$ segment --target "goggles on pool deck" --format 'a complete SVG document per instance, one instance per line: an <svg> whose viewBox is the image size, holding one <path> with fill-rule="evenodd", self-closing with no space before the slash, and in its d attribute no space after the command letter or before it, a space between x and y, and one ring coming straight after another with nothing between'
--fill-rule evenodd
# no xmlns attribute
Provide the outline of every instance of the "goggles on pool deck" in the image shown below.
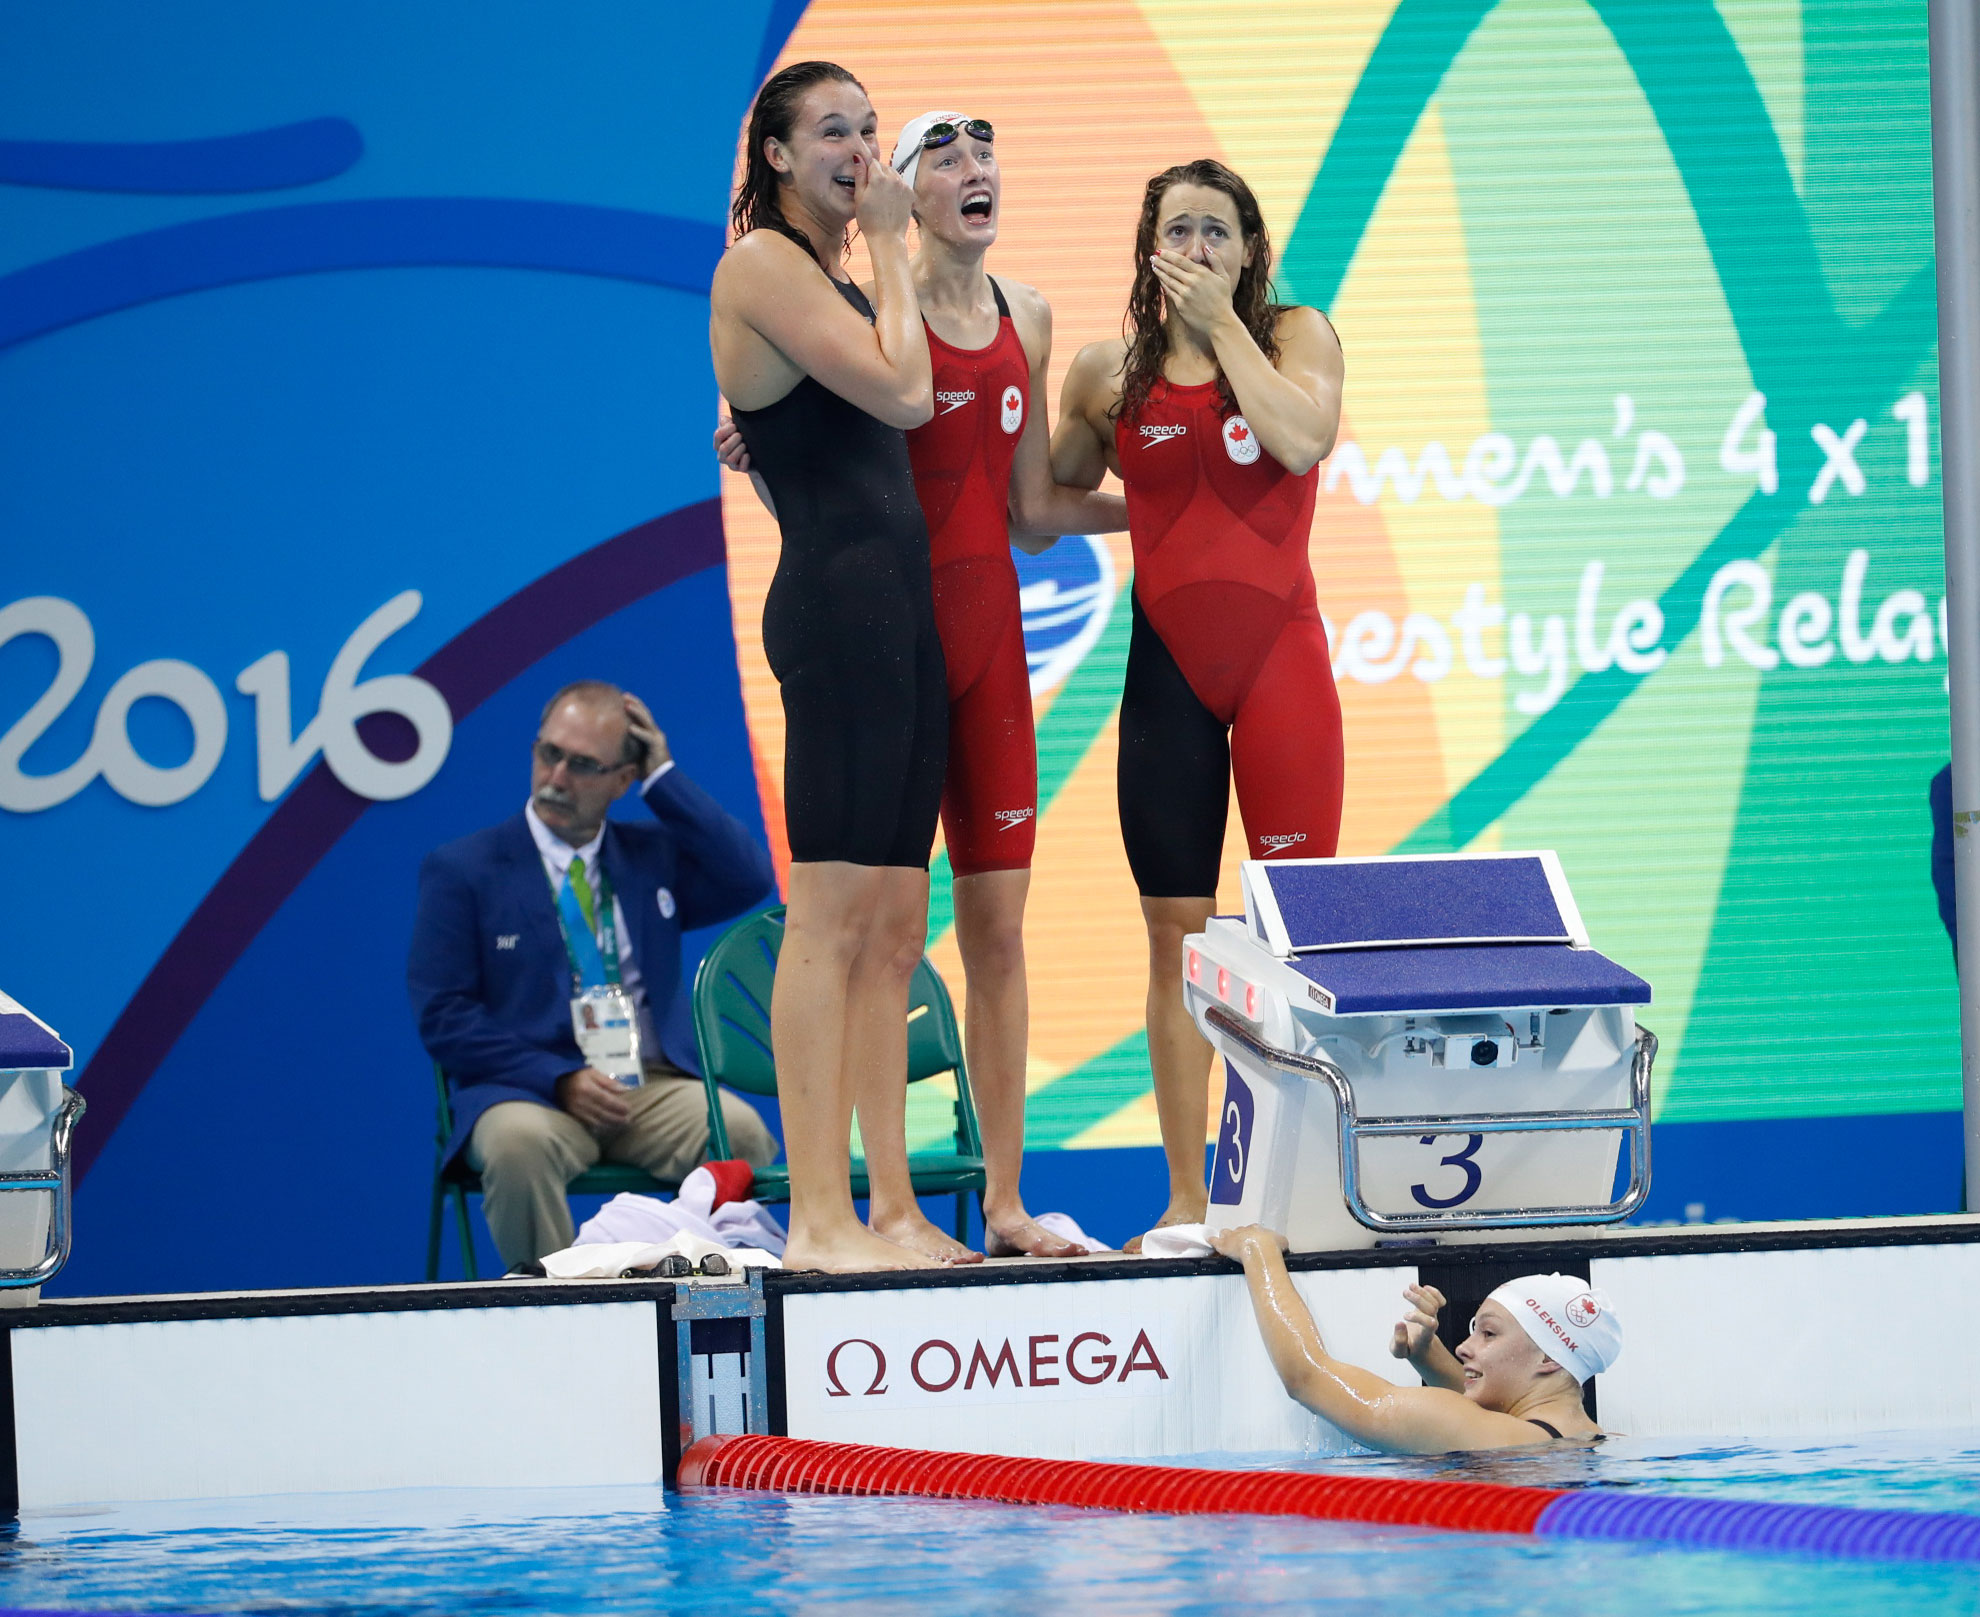
<svg viewBox="0 0 1980 1617"><path fill-rule="evenodd" d="M936 122L923 131L919 145L914 155L950 144L964 134L987 143L994 143L994 128L988 121L978 118L970 118L960 123L945 121Z"/></svg>

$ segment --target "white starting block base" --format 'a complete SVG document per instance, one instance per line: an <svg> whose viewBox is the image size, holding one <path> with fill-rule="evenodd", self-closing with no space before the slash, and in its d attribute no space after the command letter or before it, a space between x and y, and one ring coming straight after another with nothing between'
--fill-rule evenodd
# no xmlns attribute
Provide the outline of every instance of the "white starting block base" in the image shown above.
<svg viewBox="0 0 1980 1617"><path fill-rule="evenodd" d="M1545 1037L1522 1049L1518 1071L1448 1072L1409 1048L1423 1044L1407 1017L1365 1018L1314 1043L1318 1053L1352 1075L1362 1124L1441 1114L1622 1111L1630 1105L1637 1033L1633 1019L1618 1009L1598 1007L1546 1018ZM1218 1040L1227 1068L1217 1150L1211 1174L1209 1222L1216 1229L1259 1223L1286 1234L1294 1251L1329 1251L1409 1238L1410 1228L1375 1229L1355 1218L1343 1196L1341 1105L1330 1085L1268 1066L1226 1035ZM1593 1207L1611 1202L1619 1161L1627 1168L1627 1133L1620 1128L1579 1130L1570 1134L1423 1132L1362 1138L1358 1142L1355 1180L1365 1204L1378 1214L1406 1219L1446 1211L1451 1218L1508 1214L1565 1203ZM1439 1241L1559 1240L1559 1223L1436 1229Z"/></svg>
<svg viewBox="0 0 1980 1617"><path fill-rule="evenodd" d="M0 1308L31 1305L42 1283L59 1271L68 1254L70 1205L69 1152L74 1123L84 1110L81 1098L64 1087L61 1076L73 1065L73 1051L47 1025L5 994L0 992Z"/></svg>
<svg viewBox="0 0 1980 1617"><path fill-rule="evenodd" d="M610 1488L661 1482L694 1436L746 1430L913 1448L1067 1458L1162 1458L1222 1452L1332 1453L1346 1440L1284 1395L1261 1347L1242 1277L1224 1260L1088 1259L853 1278L770 1273L759 1282L490 1282L438 1287L60 1302L0 1314L0 1512L135 1500L234 1499L399 1488ZM1625 1326L1623 1357L1592 1384L1596 1418L1632 1438L1832 1438L1865 1432L1980 1428L1980 1378L1958 1372L1980 1337L1980 1216L1942 1219L1584 1233L1543 1247L1440 1246L1409 1252L1337 1252L1293 1259L1296 1281L1333 1352L1399 1383L1415 1377L1385 1350L1408 1283L1437 1285L1459 1322L1500 1282L1538 1269L1584 1274L1614 1297Z"/></svg>
<svg viewBox="0 0 1980 1617"><path fill-rule="evenodd" d="M48 1069L0 1070L0 1175L45 1173L54 1167L53 1128L65 1095L61 1071ZM29 1270L41 1263L48 1247L55 1197L53 1192L21 1191L0 1196L0 1270ZM0 1307L32 1301L34 1288L0 1288Z"/></svg>
<svg viewBox="0 0 1980 1617"><path fill-rule="evenodd" d="M1245 862L1245 915L1213 918L1183 945L1184 1002L1227 1068L1207 1219L1214 1228L1260 1223L1287 1235L1294 1251L1334 1250L1432 1234L1487 1239L1556 1239L1562 1228L1619 1222L1640 1206L1649 1188L1649 1079L1656 1041L1634 1021L1650 986L1591 948L1555 855L1540 853Z"/></svg>

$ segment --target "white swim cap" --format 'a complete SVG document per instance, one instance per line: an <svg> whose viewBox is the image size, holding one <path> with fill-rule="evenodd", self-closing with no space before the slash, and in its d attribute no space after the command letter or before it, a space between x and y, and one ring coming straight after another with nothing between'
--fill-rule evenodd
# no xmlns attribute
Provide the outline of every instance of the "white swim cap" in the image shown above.
<svg viewBox="0 0 1980 1617"><path fill-rule="evenodd" d="M967 115L953 111L931 111L914 118L904 125L897 140L891 160L892 164L910 184L914 183L922 150L921 142L928 129L940 122L963 123Z"/></svg>
<svg viewBox="0 0 1980 1617"><path fill-rule="evenodd" d="M1554 1273L1517 1278L1494 1290L1489 1296L1512 1316L1542 1351L1581 1383L1614 1364L1621 1351L1621 1323L1608 1294L1594 1290L1581 1278Z"/></svg>

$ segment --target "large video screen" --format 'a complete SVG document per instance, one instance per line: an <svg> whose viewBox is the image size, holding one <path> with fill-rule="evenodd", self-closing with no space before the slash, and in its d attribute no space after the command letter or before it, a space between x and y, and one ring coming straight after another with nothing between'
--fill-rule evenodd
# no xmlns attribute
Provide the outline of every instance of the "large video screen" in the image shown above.
<svg viewBox="0 0 1980 1617"><path fill-rule="evenodd" d="M1342 851L1557 848L1597 945L1653 982L1659 1119L1689 1121L1952 1110L1960 1101L1954 970L1930 881L1927 784L1947 752L1925 8L1863 0L1550 0L1394 5L1385 0L1081 0L951 8L813 0L780 59L833 58L861 75L886 138L922 110L960 109L995 123L1005 211L991 270L1037 286L1055 307L1054 385L1080 344L1119 331L1141 186L1161 166L1213 154L1246 176L1263 201L1285 297L1329 312L1348 358L1344 432L1325 469L1310 551L1345 711L1349 774ZM1158 1139L1142 1028L1146 949L1114 806L1115 729L1133 564L1126 534L1069 538L1021 568L1039 729L1040 827L1028 935L1033 991L1030 1139L1035 1146L1149 1145ZM740 478L723 499L743 684L767 821L776 833L783 720L757 632L776 536ZM962 979L938 860L934 954L952 983ZM1220 893L1235 905L1236 813Z"/></svg>

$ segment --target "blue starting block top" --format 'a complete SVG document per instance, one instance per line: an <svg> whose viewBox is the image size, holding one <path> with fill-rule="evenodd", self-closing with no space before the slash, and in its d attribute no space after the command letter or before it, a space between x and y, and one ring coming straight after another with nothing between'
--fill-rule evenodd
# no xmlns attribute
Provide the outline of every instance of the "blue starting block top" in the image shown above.
<svg viewBox="0 0 1980 1617"><path fill-rule="evenodd" d="M1255 935L1277 954L1467 943L1588 943L1558 861L1551 852L1526 853L1252 862L1244 866L1246 910Z"/></svg>
<svg viewBox="0 0 1980 1617"><path fill-rule="evenodd" d="M74 1063L72 1050L43 1023L6 995L0 993L0 1072L27 1069L68 1069Z"/></svg>
<svg viewBox="0 0 1980 1617"><path fill-rule="evenodd" d="M1577 1007L1650 1003L1651 985L1594 950L1565 944L1496 944L1325 951L1295 957L1287 963L1318 990L1320 1007L1335 1015L1398 1014L1542 1007Z"/></svg>
<svg viewBox="0 0 1980 1617"><path fill-rule="evenodd" d="M1310 982L1309 998L1334 1015L1352 1015L1650 1003L1649 984L1592 949L1556 855L1544 852L1247 862L1242 868L1247 924L1255 940Z"/></svg>

